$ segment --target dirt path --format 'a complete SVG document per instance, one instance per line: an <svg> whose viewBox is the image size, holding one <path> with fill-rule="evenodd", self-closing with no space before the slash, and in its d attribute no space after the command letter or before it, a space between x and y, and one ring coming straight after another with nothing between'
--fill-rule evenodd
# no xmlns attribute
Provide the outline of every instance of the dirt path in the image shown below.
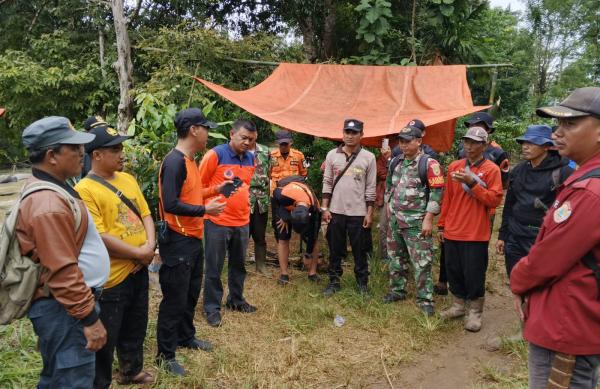
<svg viewBox="0 0 600 389"><path fill-rule="evenodd" d="M513 331L516 323L512 310L511 301L508 290L504 288L493 294L488 293L483 319L483 326L481 331L477 333L462 332L459 336L429 354L421 356L413 363L405 367L400 373L395 375L397 379L393 387L408 388L469 388L475 386L481 378L481 370L483 366L492 366L499 370L509 371L512 363L507 356L498 352L488 352L483 347L487 339L498 334L508 334Z"/></svg>

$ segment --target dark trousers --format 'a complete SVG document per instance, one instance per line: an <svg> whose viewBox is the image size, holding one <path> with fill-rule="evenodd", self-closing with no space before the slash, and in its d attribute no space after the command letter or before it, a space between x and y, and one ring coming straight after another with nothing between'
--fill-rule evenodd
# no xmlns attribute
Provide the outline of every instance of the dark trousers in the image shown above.
<svg viewBox="0 0 600 389"><path fill-rule="evenodd" d="M125 377L134 377L143 369L143 345L146 333L148 318L148 269L144 267L134 274L131 274L121 283L111 288L103 290L99 303L101 311L100 318L107 332L107 342L103 348L96 353L96 375L94 381L94 388L109 388L112 378L112 368L114 352L116 347L119 363L119 373Z"/></svg>
<svg viewBox="0 0 600 389"><path fill-rule="evenodd" d="M531 247L535 241L535 237L531 238L523 237L518 237L510 234L505 243L504 251L505 253L505 263L507 274L509 278L512 270L519 260L524 257L528 254Z"/></svg>
<svg viewBox="0 0 600 389"><path fill-rule="evenodd" d="M252 238L254 242L255 250L255 259L264 261L266 258L267 243L266 242L266 229L268 222L268 210L263 213L259 213L259 208L257 202L254 206L253 213L251 213L250 218L249 233Z"/></svg>
<svg viewBox="0 0 600 389"><path fill-rule="evenodd" d="M445 284L449 281L448 280L446 272L446 264L445 255L444 242L440 243L440 258L439 275L438 282L441 283Z"/></svg>
<svg viewBox="0 0 600 389"><path fill-rule="evenodd" d="M470 300L474 300L484 296L485 292L485 281L488 262L488 242L453 241L445 238L444 244L446 267L450 290L453 295L459 298Z"/></svg>
<svg viewBox="0 0 600 389"><path fill-rule="evenodd" d="M93 385L95 370L95 353L84 348L87 342L83 332L83 326L79 320L69 315L62 305L52 298L42 298L33 302L27 314L32 323L34 331L39 338L39 349L42 357L43 367L37 387L39 389L69 388L82 389L90 389ZM20 361L12 361L17 365Z"/></svg>
<svg viewBox="0 0 600 389"><path fill-rule="evenodd" d="M219 226L209 220L205 220L205 254L206 268L204 294L204 311L208 314L220 310L223 296L223 286L220 278L223 268L226 254L228 258L228 281L229 293L226 302L236 305L244 304L243 290L246 275L245 262L246 249L249 237L249 225L238 227Z"/></svg>
<svg viewBox="0 0 600 389"><path fill-rule="evenodd" d="M327 230L327 239L329 247L330 256L330 260L328 272L331 283L339 283L343 272L341 264L346 253L347 241L349 237L355 264L354 272L358 284L367 285L368 279L367 240L364 235L368 233L362 225L364 221L364 216L348 216L340 214L333 214Z"/></svg>
<svg viewBox="0 0 600 389"><path fill-rule="evenodd" d="M177 346L188 342L194 338L196 331L193 321L196 307L200 294L204 261L202 240L191 237L185 237L171 232L171 236L177 235L177 239L159 247L162 263L159 272L159 279L163 296L159 308L157 326L158 359L174 359ZM172 244L178 245L174 250L170 250Z"/></svg>
<svg viewBox="0 0 600 389"><path fill-rule="evenodd" d="M529 379L529 389L546 389L548 385L548 381L552 368L552 364L556 354L554 351L530 343L528 357ZM595 355L577 356L571 380L569 385L569 389L596 389L598 382L598 369L600 366L600 354Z"/></svg>

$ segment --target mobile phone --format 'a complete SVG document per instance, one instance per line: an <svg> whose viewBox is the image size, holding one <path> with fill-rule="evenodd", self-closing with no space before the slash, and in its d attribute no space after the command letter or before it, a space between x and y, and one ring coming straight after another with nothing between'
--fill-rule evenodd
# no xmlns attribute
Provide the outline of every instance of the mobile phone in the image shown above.
<svg viewBox="0 0 600 389"><path fill-rule="evenodd" d="M389 147L389 139L387 138L383 138L382 143L382 149L388 149Z"/></svg>
<svg viewBox="0 0 600 389"><path fill-rule="evenodd" d="M232 181L232 183L228 183L224 186L222 187L220 192L226 197L230 197L235 191L235 190L241 186L242 186L243 182L239 177L234 177Z"/></svg>

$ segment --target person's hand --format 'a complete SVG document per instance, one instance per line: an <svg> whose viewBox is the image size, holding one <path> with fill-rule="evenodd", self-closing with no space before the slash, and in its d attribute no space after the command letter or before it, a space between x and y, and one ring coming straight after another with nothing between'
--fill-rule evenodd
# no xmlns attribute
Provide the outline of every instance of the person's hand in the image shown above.
<svg viewBox="0 0 600 389"><path fill-rule="evenodd" d="M372 224L373 220L372 219L372 214L368 213L367 214L364 218L362 227L365 228L370 228Z"/></svg>
<svg viewBox="0 0 600 389"><path fill-rule="evenodd" d="M391 155L391 149L388 147L384 148L381 148L381 152L382 156L386 159L389 159Z"/></svg>
<svg viewBox="0 0 600 389"><path fill-rule="evenodd" d="M505 246L505 242L502 240L498 239L496 243L496 252L499 254L503 255L504 253Z"/></svg>
<svg viewBox="0 0 600 389"><path fill-rule="evenodd" d="M523 320L525 319L522 307L525 301L520 295L513 294L513 300L515 309L521 321L525 321Z"/></svg>
<svg viewBox="0 0 600 389"><path fill-rule="evenodd" d="M468 174L463 171L456 171L451 174L452 179L455 181L469 185L471 185L474 181L473 177L469 174Z"/></svg>
<svg viewBox="0 0 600 389"><path fill-rule="evenodd" d="M276 226L279 232L282 233L286 232L287 234L288 228L288 224L281 219L278 219L276 223Z"/></svg>
<svg viewBox="0 0 600 389"><path fill-rule="evenodd" d="M432 235L433 226L433 222L431 217L426 216L423 220L422 225L421 235L424 237L427 237Z"/></svg>
<svg viewBox="0 0 600 389"><path fill-rule="evenodd" d="M221 214L225 208L225 207L227 203L225 202L219 202L219 198L217 197L212 199L205 204L205 214L209 215L214 216Z"/></svg>
<svg viewBox="0 0 600 389"><path fill-rule="evenodd" d="M153 243L147 241L143 245L138 247L137 250L137 254L136 259L138 260L143 264L150 264L152 261L155 255L155 248Z"/></svg>
<svg viewBox="0 0 600 389"><path fill-rule="evenodd" d="M86 349L90 351L95 352L101 349L105 344L107 340L107 335L106 330L99 318L95 323L89 326L84 326L83 329L84 335L87 341Z"/></svg>
<svg viewBox="0 0 600 389"><path fill-rule="evenodd" d="M326 211L322 211L322 221L326 223L326 224L330 223L332 216L330 211L328 210L324 210Z"/></svg>
<svg viewBox="0 0 600 389"><path fill-rule="evenodd" d="M443 231L438 231L437 234L437 239L439 243L443 243L444 241L444 236Z"/></svg>

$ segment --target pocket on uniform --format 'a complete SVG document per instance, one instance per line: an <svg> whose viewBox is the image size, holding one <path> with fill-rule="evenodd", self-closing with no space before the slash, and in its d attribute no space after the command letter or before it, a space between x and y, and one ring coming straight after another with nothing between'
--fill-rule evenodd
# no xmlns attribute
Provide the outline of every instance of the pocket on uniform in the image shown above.
<svg viewBox="0 0 600 389"><path fill-rule="evenodd" d="M170 255L172 256L167 256L161 257L161 259L163 266L171 267L175 267L181 265L186 265L190 266L193 262L194 258L193 256L183 255Z"/></svg>
<svg viewBox="0 0 600 389"><path fill-rule="evenodd" d="M57 352L56 357L56 367L59 369L67 369L85 365L90 363L94 363L95 359L95 353L88 350L84 346L76 347L76 346Z"/></svg>

